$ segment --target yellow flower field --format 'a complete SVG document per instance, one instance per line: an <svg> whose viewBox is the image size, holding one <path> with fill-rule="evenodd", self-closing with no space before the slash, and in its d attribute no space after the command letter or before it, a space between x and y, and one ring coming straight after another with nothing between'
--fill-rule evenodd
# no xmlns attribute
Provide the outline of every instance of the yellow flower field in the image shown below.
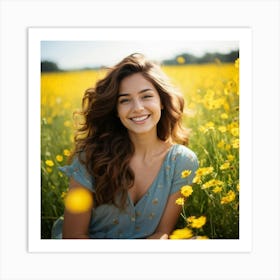
<svg viewBox="0 0 280 280"><path fill-rule="evenodd" d="M239 238L239 59L234 64L220 64L164 66L163 69L173 82L183 93L186 101L186 113L184 119L184 124L191 129L189 147L198 155L200 166L195 175L192 186L182 186L182 198L179 202L182 207L182 214L176 228L189 233L182 238L202 237L213 239L229 238L234 239ZM57 168L66 164L72 148L75 123L73 112L79 110L84 91L95 84L96 80L104 75L104 71L93 71L45 73L41 74L41 138L42 216L42 238L50 238L52 224L63 212L65 195L68 185L68 180ZM181 238L176 231L172 236L176 239ZM187 170L182 175L183 179L189 175ZM187 227L195 226L188 231Z"/></svg>

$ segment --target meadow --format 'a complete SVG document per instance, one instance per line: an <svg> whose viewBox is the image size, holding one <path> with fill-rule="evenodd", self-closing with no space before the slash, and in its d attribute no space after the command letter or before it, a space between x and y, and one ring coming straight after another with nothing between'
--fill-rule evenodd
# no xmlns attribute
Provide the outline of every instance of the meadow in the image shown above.
<svg viewBox="0 0 280 280"><path fill-rule="evenodd" d="M182 196L176 203L182 206L182 213L175 230L171 236L172 239L186 239L190 238L205 239L239 239L239 233L239 96L239 59L233 63L227 64L219 63L199 65L162 66L164 71L184 95L186 111L183 124L191 130L189 146L198 156L200 166L195 175L192 186L182 186L181 192ZM73 147L73 140L75 125L73 118L73 112L80 109L82 96L85 90L95 84L104 74L103 70L87 70L89 71L42 73L41 78L41 239L47 239L51 237L51 229L53 222L63 214L64 202L68 186L68 179L58 170L59 166L65 165ZM188 177L188 170L182 173L182 177Z"/></svg>

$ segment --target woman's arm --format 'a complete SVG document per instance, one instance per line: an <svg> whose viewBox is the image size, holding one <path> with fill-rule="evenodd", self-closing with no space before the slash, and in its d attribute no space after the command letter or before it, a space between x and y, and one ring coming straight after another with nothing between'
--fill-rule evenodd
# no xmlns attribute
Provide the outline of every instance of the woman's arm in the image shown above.
<svg viewBox="0 0 280 280"><path fill-rule="evenodd" d="M149 235L148 239L168 239L169 234L172 232L177 222L182 209L182 206L180 206L175 203L176 199L177 199L181 196L180 191L178 191L170 196L167 202L166 207L164 211L159 224L157 228L154 233L150 236Z"/></svg>
<svg viewBox="0 0 280 280"><path fill-rule="evenodd" d="M92 210L91 208L88 210L84 212L80 213L74 213L70 211L65 207L64 214L63 230L62 235L63 239L89 239L89 232L88 232L91 216ZM72 178L70 180L69 188L69 192L70 192L78 188L82 188L88 192L90 196L93 196L92 192L91 192L86 188Z"/></svg>

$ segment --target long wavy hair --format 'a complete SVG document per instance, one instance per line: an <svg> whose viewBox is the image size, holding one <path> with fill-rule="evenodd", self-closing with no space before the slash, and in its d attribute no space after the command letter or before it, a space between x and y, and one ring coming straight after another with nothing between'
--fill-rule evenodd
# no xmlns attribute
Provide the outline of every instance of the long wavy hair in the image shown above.
<svg viewBox="0 0 280 280"><path fill-rule="evenodd" d="M127 129L123 125L117 115L117 102L120 83L126 77L136 73L141 73L145 79L152 83L158 92L163 106L161 113L161 117L157 125L157 134L158 138L164 141L170 141L173 143L188 144L188 131L181 125L184 105L184 100L182 96L171 83L158 64L147 60L143 54L131 54L113 67L108 69L106 76L97 82L95 87L86 90L82 101L82 109L80 113L83 120L76 132L75 139L75 149L73 155L78 154L80 160L86 167L90 175L93 176L95 183L95 206L107 203L112 203L121 208L125 207L128 189L132 187L134 183L134 174L129 164L134 152L134 147L129 137Z"/></svg>

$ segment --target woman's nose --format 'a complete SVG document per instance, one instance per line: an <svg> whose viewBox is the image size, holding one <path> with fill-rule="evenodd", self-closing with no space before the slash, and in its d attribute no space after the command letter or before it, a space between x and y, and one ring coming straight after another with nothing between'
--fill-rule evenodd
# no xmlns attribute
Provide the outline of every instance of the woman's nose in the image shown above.
<svg viewBox="0 0 280 280"><path fill-rule="evenodd" d="M133 105L134 105L133 110L136 111L142 111L144 109L143 102L142 104L141 100L137 99L135 99Z"/></svg>

